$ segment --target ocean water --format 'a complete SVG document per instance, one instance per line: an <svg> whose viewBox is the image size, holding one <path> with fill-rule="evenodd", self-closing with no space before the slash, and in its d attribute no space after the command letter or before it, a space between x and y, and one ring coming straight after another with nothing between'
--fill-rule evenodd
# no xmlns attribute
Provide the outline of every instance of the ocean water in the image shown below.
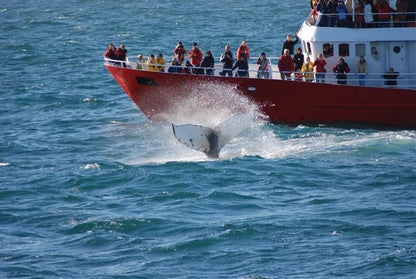
<svg viewBox="0 0 416 279"><path fill-rule="evenodd" d="M286 35L295 33L309 11L309 1L109 1L14 0L0 2L0 53L3 58L0 76L0 278L416 278L416 134L415 130L388 130L272 125L255 119L221 151L220 160L209 160L201 153L188 148L175 141L168 122L150 122L140 112L104 68L102 57L108 43L125 43L130 56L161 52L169 56L177 41L181 40L188 49L193 41L218 56L227 42L235 49L242 40L247 40L253 57L264 51L270 56L278 56ZM213 123L219 120L215 114L204 115L202 110L200 116Z"/></svg>

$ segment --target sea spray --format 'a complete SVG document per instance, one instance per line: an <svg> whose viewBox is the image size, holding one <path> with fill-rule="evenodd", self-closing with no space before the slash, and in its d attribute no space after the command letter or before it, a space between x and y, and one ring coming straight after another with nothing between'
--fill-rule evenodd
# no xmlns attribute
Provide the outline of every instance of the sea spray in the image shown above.
<svg viewBox="0 0 416 279"><path fill-rule="evenodd" d="M196 124L213 128L228 119L233 115L250 113L260 118L263 117L258 110L258 106L240 92L234 85L221 83L221 84L209 81L203 82L190 81L181 88L174 89L176 94L171 94L170 106L165 114L158 116L166 122L172 122L176 124ZM179 89L180 93L177 92Z"/></svg>

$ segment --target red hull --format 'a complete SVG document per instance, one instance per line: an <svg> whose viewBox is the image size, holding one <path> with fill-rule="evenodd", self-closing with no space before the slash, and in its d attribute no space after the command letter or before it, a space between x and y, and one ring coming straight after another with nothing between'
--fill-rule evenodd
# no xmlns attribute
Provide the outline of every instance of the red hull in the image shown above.
<svg viewBox="0 0 416 279"><path fill-rule="evenodd" d="M403 128L416 128L416 90L406 89L348 86L267 79L242 78L162 73L137 70L106 65L106 67L123 89L135 103L146 117L152 120L164 120L163 116L172 106L174 102L186 97L189 88L198 84L206 87L215 84L226 84L238 89L238 92L255 102L262 112L268 117L271 122L286 124L301 124L320 123L324 124L347 123L356 123Z"/></svg>

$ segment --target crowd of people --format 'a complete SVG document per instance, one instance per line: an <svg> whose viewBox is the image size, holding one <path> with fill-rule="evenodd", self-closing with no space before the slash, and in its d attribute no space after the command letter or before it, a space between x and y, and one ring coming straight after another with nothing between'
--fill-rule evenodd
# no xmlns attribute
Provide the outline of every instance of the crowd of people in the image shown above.
<svg viewBox="0 0 416 279"><path fill-rule="evenodd" d="M312 13L315 23L320 26L324 26L333 27L333 26L342 27L370 28L373 27L388 27L393 26L398 27L402 27L415 24L416 1L410 0L396 0L396 9L392 8L388 0L311 0L311 5ZM319 12L321 15L318 21L318 16Z"/></svg>
<svg viewBox="0 0 416 279"><path fill-rule="evenodd" d="M173 50L173 58L170 66L166 66L166 61L161 52L157 56L150 54L146 61L140 53L137 58L137 69L142 70L161 72L204 75L211 76L215 74L215 60L210 50L205 51L205 57L195 41L190 50L186 56L187 51L181 42L179 42ZM295 48L298 39L295 33L295 41L291 35L287 35L286 40L283 44L282 50L282 54L279 58L277 66L282 80L291 80L293 74L294 80L308 82L325 83L326 69L327 64L322 53L319 53L313 62L309 56L305 58L301 48ZM249 48L246 41L242 41L236 52L236 58L234 58L230 45L226 45L223 52L220 56L219 60L222 64L222 71L218 72L220 76L249 77L249 67L248 60L250 56ZM126 67L126 62L128 62L127 51L123 43L118 49L111 43L105 53L105 57L109 59L115 65ZM347 84L347 75L351 70L344 58L340 57L332 69L338 84ZM271 69L271 62L267 57L265 52L262 52L257 59L257 78L262 78L267 79L272 78ZM367 62L362 55L355 69L359 86L365 86L366 78L369 72ZM383 77L387 80L385 85L392 85L397 84L396 80L398 75L393 69L390 69ZM371 54L374 59L378 61L378 55L376 47L372 47Z"/></svg>

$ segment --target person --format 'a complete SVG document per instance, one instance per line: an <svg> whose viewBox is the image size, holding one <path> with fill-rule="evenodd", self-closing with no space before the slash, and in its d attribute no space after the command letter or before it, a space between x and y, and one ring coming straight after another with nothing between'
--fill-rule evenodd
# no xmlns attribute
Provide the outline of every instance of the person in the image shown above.
<svg viewBox="0 0 416 279"><path fill-rule="evenodd" d="M237 61L232 69L233 70L237 69L236 76L241 77L249 77L249 73L248 70L249 68L247 60L245 55L241 55L239 60Z"/></svg>
<svg viewBox="0 0 416 279"><path fill-rule="evenodd" d="M315 9L313 8L318 4L318 0L311 0L310 3L311 9Z"/></svg>
<svg viewBox="0 0 416 279"><path fill-rule="evenodd" d="M406 21L407 17L406 13L407 13L409 9L408 0L397 0L396 3L396 11L398 14L394 16L395 24L396 27L405 27L406 25Z"/></svg>
<svg viewBox="0 0 416 279"><path fill-rule="evenodd" d="M295 71L298 70L300 71L304 63L304 56L301 48L297 48L296 50L296 54L294 55Z"/></svg>
<svg viewBox="0 0 416 279"><path fill-rule="evenodd" d="M399 75L399 73L394 71L394 68L392 67L390 67L387 72L383 75L383 77L385 80L384 84L388 86L396 86L397 84L397 79Z"/></svg>
<svg viewBox="0 0 416 279"><path fill-rule="evenodd" d="M344 1L340 1L339 0L338 5L336 8L336 12L338 16L337 17L337 26L340 27L346 27L347 25L347 8L344 3Z"/></svg>
<svg viewBox="0 0 416 279"><path fill-rule="evenodd" d="M207 50L206 52L206 56L203 59L201 63L202 71L205 72L205 75L214 75L214 70L213 70L215 62L213 57L211 51Z"/></svg>
<svg viewBox="0 0 416 279"><path fill-rule="evenodd" d="M374 46L371 48L371 56L372 56L374 60L378 61L379 59L377 48Z"/></svg>
<svg viewBox="0 0 416 279"><path fill-rule="evenodd" d="M365 83L366 77L368 74L368 66L366 61L363 56L360 56L360 60L357 65L356 69L357 77L358 75L359 85L361 86L365 86Z"/></svg>
<svg viewBox="0 0 416 279"><path fill-rule="evenodd" d="M146 62L146 66L148 71L158 71L157 65L155 65L155 58L154 54L150 54L147 61Z"/></svg>
<svg viewBox="0 0 416 279"><path fill-rule="evenodd" d="M353 7L354 2L358 2L357 3L361 0L345 0L344 2L345 6L347 9L347 20L350 22L352 22L353 19L352 18L353 11L355 7Z"/></svg>
<svg viewBox="0 0 416 279"><path fill-rule="evenodd" d="M182 42L180 40L177 45L174 49L173 51L174 55L174 58L181 64L182 64L185 58L186 50L183 46Z"/></svg>
<svg viewBox="0 0 416 279"><path fill-rule="evenodd" d="M245 40L243 40L240 45L238 49L237 50L237 60L239 61L241 56L244 55L245 57L245 59L247 62L250 57L249 49Z"/></svg>
<svg viewBox="0 0 416 279"><path fill-rule="evenodd" d="M191 51L189 51L188 56L191 59L190 62L193 68L194 67L200 67L200 65L202 58L202 53L198 47L196 42L194 42ZM193 69L193 73L200 74L202 73L201 69Z"/></svg>
<svg viewBox="0 0 416 279"><path fill-rule="evenodd" d="M289 49L285 49L283 54L279 59L278 66L282 80L286 80L284 79L290 80L291 78L291 73L294 72L295 68L294 60L293 59L290 55L290 53Z"/></svg>
<svg viewBox="0 0 416 279"><path fill-rule="evenodd" d="M144 67L144 59L142 55L140 53L138 56L138 60L137 64L136 69L141 70L145 70Z"/></svg>
<svg viewBox="0 0 416 279"><path fill-rule="evenodd" d="M317 83L322 82L320 83L325 83L325 75L326 71L325 66L327 63L323 58L323 57L322 53L318 53L318 55L316 59L313 64L314 67L316 67L315 70L315 78Z"/></svg>
<svg viewBox="0 0 416 279"><path fill-rule="evenodd" d="M259 78L263 78L268 79L270 76L269 70L270 68L270 62L268 58L267 60L266 54L263 52L262 52L257 61L258 67L257 77Z"/></svg>
<svg viewBox="0 0 416 279"><path fill-rule="evenodd" d="M385 0L377 0L375 7L378 13L378 26L381 27L389 27L390 25L390 13L394 11L393 10L390 6L388 2Z"/></svg>
<svg viewBox="0 0 416 279"><path fill-rule="evenodd" d="M294 80L297 81L302 81L303 76L303 72L302 74L301 69L297 69L296 71L295 69L294 76Z"/></svg>
<svg viewBox="0 0 416 279"><path fill-rule="evenodd" d="M296 34L295 33L296 39L295 41L292 41L292 37L291 35L287 35L286 37L286 41L283 43L283 47L282 50L281 55L285 55L284 54L285 49L288 49L290 55L293 55L294 51L294 45L298 42L298 38Z"/></svg>
<svg viewBox="0 0 416 279"><path fill-rule="evenodd" d="M117 60L123 61L127 61L128 60L127 55L127 49L126 49L124 44L121 44L119 48L117 48L115 53L116 59ZM124 62L120 64L124 67L127 67L127 64ZM118 65L120 65L119 63Z"/></svg>
<svg viewBox="0 0 416 279"><path fill-rule="evenodd" d="M192 66L190 62L188 61L186 61L185 66L182 70L181 73L190 74L192 74Z"/></svg>
<svg viewBox="0 0 416 279"><path fill-rule="evenodd" d="M319 0L319 1L313 10L314 11L321 13L321 17L318 23L318 26L327 26L327 6L324 0Z"/></svg>
<svg viewBox="0 0 416 279"><path fill-rule="evenodd" d="M127 51L128 53L127 49L126 49L124 44L121 44L119 48L117 49L116 54L118 58L118 60L122 61L126 61L127 59Z"/></svg>
<svg viewBox="0 0 416 279"><path fill-rule="evenodd" d="M329 0L329 1L326 6L327 21L327 25L328 27L332 27L335 26L336 20L336 9L338 5L336 0Z"/></svg>
<svg viewBox="0 0 416 279"><path fill-rule="evenodd" d="M369 28L374 26L373 20L374 22L373 15L373 8L372 1L370 0L365 0L364 7L364 15L365 27Z"/></svg>
<svg viewBox="0 0 416 279"><path fill-rule="evenodd" d="M303 73L304 81L307 82L311 82L314 80L313 69L314 66L310 59L310 57L306 57L306 61L305 62L302 66L301 71Z"/></svg>
<svg viewBox="0 0 416 279"><path fill-rule="evenodd" d="M358 2L357 3L355 9L355 22L354 27L357 28L361 28L365 27L364 12L364 4L360 1Z"/></svg>
<svg viewBox="0 0 416 279"><path fill-rule="evenodd" d="M336 74L337 84L343 84L343 85L347 84L347 76L346 74L350 72L350 69L348 65L342 57L338 59L338 63L333 67L333 72L337 73Z"/></svg>
<svg viewBox="0 0 416 279"><path fill-rule="evenodd" d="M156 61L155 59L156 68L157 66L157 71L162 72L164 72L166 67L166 62L161 53L160 52L157 56Z"/></svg>
<svg viewBox="0 0 416 279"><path fill-rule="evenodd" d="M116 49L113 43L110 43L108 46L107 50L105 52L104 56L109 59L114 60L116 60L117 56L116 58Z"/></svg>
<svg viewBox="0 0 416 279"><path fill-rule="evenodd" d="M233 56L233 55L230 49L230 45L226 45L225 47L225 51L221 54L220 59L221 64L222 62L223 68L222 72L220 72L220 75L223 76L227 75L231 77L232 75L232 69L234 61Z"/></svg>
<svg viewBox="0 0 416 279"><path fill-rule="evenodd" d="M179 62L175 57L174 59L172 59L171 65L168 69L168 73L180 73L182 72L182 68L180 63Z"/></svg>

